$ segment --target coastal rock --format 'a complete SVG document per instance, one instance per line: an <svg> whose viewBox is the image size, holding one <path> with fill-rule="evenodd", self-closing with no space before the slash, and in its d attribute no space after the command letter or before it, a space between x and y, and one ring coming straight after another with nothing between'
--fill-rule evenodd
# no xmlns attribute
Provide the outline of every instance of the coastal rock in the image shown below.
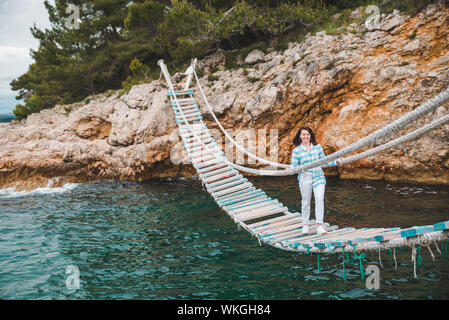
<svg viewBox="0 0 449 320"><path fill-rule="evenodd" d="M244 61L247 64L253 64L259 61L264 61L265 55L261 50L257 49L255 49L248 54Z"/></svg>
<svg viewBox="0 0 449 320"><path fill-rule="evenodd" d="M397 12L382 17L379 27L371 31L308 35L302 43L290 43L284 52L271 52L266 56L257 51L247 63L266 62L240 69L224 70L225 54L221 51L198 61L198 68L205 72L200 81L204 92L219 120L229 132L237 132L240 138L263 132L277 132L277 153L272 160L284 163L290 163L293 138L299 126L308 125L315 131L317 139L327 154L348 146L424 103L449 87L449 44L446 39L449 32L449 8L441 4L430 6L416 16L411 18ZM196 173L185 157L164 81L155 80L148 83L135 86L125 95L119 96L119 92L109 92L69 105L59 105L31 115L24 120L0 124L0 187L32 188L44 186L57 177L58 183L90 181L98 179L111 179L144 181L154 177L191 176ZM336 168L327 169L327 174L337 174L343 178L403 180L437 183L449 183L449 123L418 139L382 153ZM396 133L375 143L380 144L420 127L446 113L449 108L446 104ZM204 121L209 128L216 130L217 126L205 107L198 89L194 87L196 99L200 106ZM215 66L220 66L214 81L208 79L208 71Z"/></svg>

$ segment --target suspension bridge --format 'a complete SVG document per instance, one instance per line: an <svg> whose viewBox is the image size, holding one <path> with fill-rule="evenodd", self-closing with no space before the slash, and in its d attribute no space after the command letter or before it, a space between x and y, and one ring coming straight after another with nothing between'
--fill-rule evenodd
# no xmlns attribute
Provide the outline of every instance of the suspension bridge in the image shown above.
<svg viewBox="0 0 449 320"><path fill-rule="evenodd" d="M439 252L437 242L446 242L446 251L449 228L449 221L439 222L431 225L417 226L402 229L398 227L380 228L356 228L325 224L328 233L319 235L316 231L316 225L312 225L307 234L302 234L303 222L300 213L291 211L277 200L270 197L262 190L257 188L240 173L240 171L264 176L281 176L290 175L319 166L324 167L333 160L343 157L390 135L449 101L449 89L384 127L348 146L320 160L293 168L288 165L271 161L258 157L239 145L223 127L213 111L205 95L195 70L196 58L185 72L187 76L184 88L175 89L175 85L163 60L158 62L169 88L168 94L185 150L190 160L207 191L215 201L239 227L247 231L262 244L266 244L280 249L302 253L353 253L368 250L384 250L399 247L410 247L412 251L412 258L415 262L415 278L416 276L416 255L422 245L430 249L433 244ZM193 77L207 109L222 132L239 150L262 163L284 169L280 170L256 169L238 165L228 160L203 121L202 114L193 92L189 87ZM340 160L340 165L370 156L419 137L449 121L449 113L416 130L374 148Z"/></svg>

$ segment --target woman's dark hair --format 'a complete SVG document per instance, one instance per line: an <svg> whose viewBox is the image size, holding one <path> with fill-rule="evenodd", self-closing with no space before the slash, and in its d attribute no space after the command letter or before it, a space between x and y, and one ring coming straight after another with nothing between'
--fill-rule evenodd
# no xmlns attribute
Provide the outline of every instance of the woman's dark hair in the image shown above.
<svg viewBox="0 0 449 320"><path fill-rule="evenodd" d="M314 133L313 132L311 128L307 126L301 126L298 130L293 140L293 144L296 146L300 145L302 142L300 136L302 130L305 130L309 132L310 136L311 136L310 141L312 145L317 145L317 144Z"/></svg>

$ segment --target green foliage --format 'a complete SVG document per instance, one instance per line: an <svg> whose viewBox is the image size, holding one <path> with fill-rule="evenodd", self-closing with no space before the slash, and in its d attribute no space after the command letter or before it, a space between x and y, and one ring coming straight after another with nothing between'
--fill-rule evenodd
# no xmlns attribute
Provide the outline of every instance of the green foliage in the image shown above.
<svg viewBox="0 0 449 320"><path fill-rule="evenodd" d="M32 63L26 72L11 82L12 89L18 92L17 97L25 102L16 106L14 113L18 119L24 118L30 114L58 104L69 104L106 91L122 89L121 94L128 91L133 85L159 77L159 70L155 68L150 69L146 66L155 66L157 61L163 57L170 69L179 69L189 63L190 59L195 57L200 59L220 48L224 50L226 57L225 68L230 69L245 67L241 60L252 50L257 48L265 51L270 45L279 51L286 50L289 41L302 41L306 33L325 29L329 33L339 33L339 27L350 21L350 14L353 9L370 4L378 5L382 11L387 13L397 8L410 14L437 0L306 0L302 1L286 0L138 0L48 0L44 2L52 26L42 31L35 26L31 29L32 36L39 41L39 48L31 51ZM70 3L80 8L79 29L71 29L66 26L67 8ZM337 19L331 18L337 13L341 13ZM271 44L273 39L277 40L275 44Z"/></svg>
<svg viewBox="0 0 449 320"><path fill-rule="evenodd" d="M294 67L306 57L311 54L311 52L307 52L303 54L300 58L296 60L292 63L293 67Z"/></svg>
<svg viewBox="0 0 449 320"><path fill-rule="evenodd" d="M209 74L208 77L208 81L212 82L215 81L219 80L219 77L212 74Z"/></svg>
<svg viewBox="0 0 449 320"><path fill-rule="evenodd" d="M251 77L247 77L247 79L250 83L254 83L260 80L258 77L254 77L250 76Z"/></svg>
<svg viewBox="0 0 449 320"><path fill-rule="evenodd" d="M334 61L332 61L322 69L326 70L330 70L334 68L335 66L335 65Z"/></svg>
<svg viewBox="0 0 449 320"><path fill-rule="evenodd" d="M217 66L215 66L211 68L210 71L212 74L218 72L219 71L219 67Z"/></svg>
<svg viewBox="0 0 449 320"><path fill-rule="evenodd" d="M121 96L122 95L129 92L132 87L133 86L144 82L149 80L150 68L144 64L143 64L136 58L134 58L131 62L129 66L129 69L131 73L130 77L129 75L126 80L122 82L122 89L119 95Z"/></svg>

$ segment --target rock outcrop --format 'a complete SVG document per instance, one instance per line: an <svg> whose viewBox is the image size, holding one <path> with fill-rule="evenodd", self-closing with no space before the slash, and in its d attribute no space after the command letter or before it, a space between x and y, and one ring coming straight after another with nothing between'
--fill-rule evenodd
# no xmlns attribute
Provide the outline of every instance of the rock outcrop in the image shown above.
<svg viewBox="0 0 449 320"><path fill-rule="evenodd" d="M302 43L291 43L283 53L270 50L265 54L260 51L252 52L245 58L246 68L227 71L224 67L225 55L220 51L197 64L206 72L201 81L213 109L224 126L238 135L252 129L255 134L275 131L278 138L275 161L286 163L290 161L292 147L291 142L299 126L308 125L316 131L317 138L328 154L344 147L371 133L418 106L449 87L449 9L442 5L432 5L412 19L397 12L384 16L374 25L352 25L349 31L329 35L323 32L307 36ZM174 155L181 145L174 116L167 95L167 88L162 80L132 87L128 94L108 93L91 98L89 102L55 107L31 115L25 120L0 124L0 188L15 186L19 189L28 189L47 185L49 179L59 176L58 183L111 179L147 180L153 177L188 176L195 174L193 167L184 161L175 161ZM403 180L449 184L449 125L447 124L421 138L384 153L328 171L343 178ZM447 113L447 104L390 138L412 130ZM201 105L205 122L211 128L217 128L205 107ZM214 74L217 80L209 81L207 76L213 67L219 67ZM198 92L197 101L203 102ZM174 79L182 79L178 73Z"/></svg>

